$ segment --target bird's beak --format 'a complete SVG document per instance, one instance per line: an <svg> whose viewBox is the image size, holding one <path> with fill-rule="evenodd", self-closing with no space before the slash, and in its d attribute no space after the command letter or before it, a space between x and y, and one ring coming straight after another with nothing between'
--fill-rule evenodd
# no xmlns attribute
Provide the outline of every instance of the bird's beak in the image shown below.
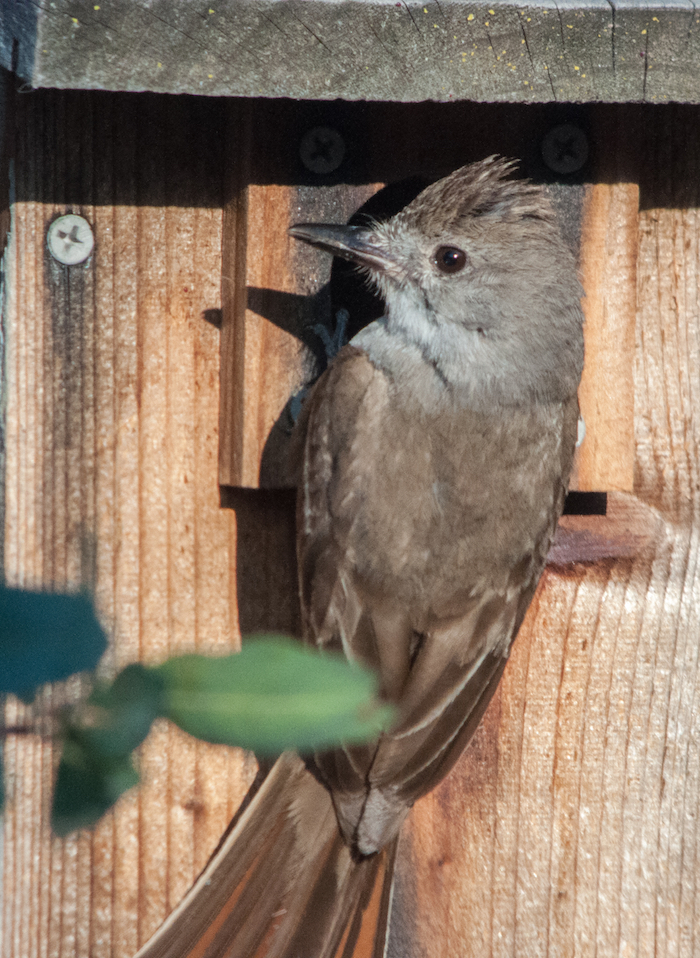
<svg viewBox="0 0 700 958"><path fill-rule="evenodd" d="M396 267L397 263L379 244L378 236L372 230L356 226L321 224L297 224L289 228L288 232L293 237L320 248L336 256L352 261L376 271L385 271Z"/></svg>

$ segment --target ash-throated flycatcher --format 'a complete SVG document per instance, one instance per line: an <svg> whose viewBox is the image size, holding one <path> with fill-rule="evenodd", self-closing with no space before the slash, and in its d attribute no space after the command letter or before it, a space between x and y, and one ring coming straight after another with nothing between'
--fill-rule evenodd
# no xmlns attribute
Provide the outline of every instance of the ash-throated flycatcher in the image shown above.
<svg viewBox="0 0 700 958"><path fill-rule="evenodd" d="M303 759L284 754L193 889L143 951L141 958L378 958L384 954L394 856L400 827L412 803L445 777L471 737L501 676L510 648L538 582L563 504L577 436L577 390L583 363L581 292L573 257L559 233L550 205L539 186L507 178L513 164L494 157L458 170L429 187L393 219L367 227L298 225L290 235L356 262L377 285L386 302L385 316L365 327L337 356L306 398L295 432L300 461L298 504L298 561L306 641L375 667L384 697L396 705L399 720L377 741Z"/></svg>

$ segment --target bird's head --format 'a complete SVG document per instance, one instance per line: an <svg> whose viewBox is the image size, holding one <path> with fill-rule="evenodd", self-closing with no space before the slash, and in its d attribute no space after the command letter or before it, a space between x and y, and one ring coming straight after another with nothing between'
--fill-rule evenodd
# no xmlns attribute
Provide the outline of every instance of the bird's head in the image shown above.
<svg viewBox="0 0 700 958"><path fill-rule="evenodd" d="M576 391L583 360L581 290L572 253L560 235L551 205L542 188L527 181L508 179L515 163L497 156L461 168L430 186L392 219L365 227L299 223L290 229L291 235L354 262L367 273L386 299L386 327L417 346L431 363L437 363L451 382L491 387L513 401L520 401L525 394L547 399L562 399Z"/></svg>

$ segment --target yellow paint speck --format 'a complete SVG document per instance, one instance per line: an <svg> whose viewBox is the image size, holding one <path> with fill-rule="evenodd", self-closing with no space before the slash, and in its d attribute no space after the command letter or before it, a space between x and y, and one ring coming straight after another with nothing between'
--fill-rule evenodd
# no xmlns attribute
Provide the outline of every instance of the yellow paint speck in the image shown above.
<svg viewBox="0 0 700 958"><path fill-rule="evenodd" d="M642 36L647 34L647 30L645 29L641 31Z"/></svg>
<svg viewBox="0 0 700 958"><path fill-rule="evenodd" d="M586 76L585 72L583 75L582 73L582 78L585 78Z"/></svg>
<svg viewBox="0 0 700 958"><path fill-rule="evenodd" d="M423 13L426 14L428 13L428 11L426 7L423 8Z"/></svg>
<svg viewBox="0 0 700 958"><path fill-rule="evenodd" d="M77 18L73 17L71 19L74 24L79 25L79 21Z"/></svg>
<svg viewBox="0 0 700 958"><path fill-rule="evenodd" d="M568 30L569 29L573 29L573 25L567 25Z"/></svg>
<svg viewBox="0 0 700 958"><path fill-rule="evenodd" d="M581 70L580 69L580 67L578 66L574 66L574 70L577 71Z"/></svg>
<svg viewBox="0 0 700 958"><path fill-rule="evenodd" d="M651 19L655 22L659 22L659 18L658 17L654 17Z"/></svg>
<svg viewBox="0 0 700 958"><path fill-rule="evenodd" d="M525 44L525 40L523 38L521 41L521 44Z"/></svg>
<svg viewBox="0 0 700 958"><path fill-rule="evenodd" d="M489 9L488 11L490 15L495 15L495 11L493 9Z"/></svg>
<svg viewBox="0 0 700 958"><path fill-rule="evenodd" d="M208 78L211 79L213 79L213 74L208 74Z"/></svg>
<svg viewBox="0 0 700 958"><path fill-rule="evenodd" d="M474 14L472 14L470 13L467 18L468 21L472 21L474 18Z"/></svg>
<svg viewBox="0 0 700 958"><path fill-rule="evenodd" d="M486 27L490 26L490 22L489 21L485 21L485 25Z"/></svg>
<svg viewBox="0 0 700 958"><path fill-rule="evenodd" d="M92 8L96 11L99 11L100 9L100 5L94 5L94 8Z"/></svg>
<svg viewBox="0 0 700 958"><path fill-rule="evenodd" d="M215 13L214 9L210 8L209 7L208 13L211 15Z"/></svg>
<svg viewBox="0 0 700 958"><path fill-rule="evenodd" d="M157 68L160 69L162 68L162 63L160 62L157 63Z"/></svg>

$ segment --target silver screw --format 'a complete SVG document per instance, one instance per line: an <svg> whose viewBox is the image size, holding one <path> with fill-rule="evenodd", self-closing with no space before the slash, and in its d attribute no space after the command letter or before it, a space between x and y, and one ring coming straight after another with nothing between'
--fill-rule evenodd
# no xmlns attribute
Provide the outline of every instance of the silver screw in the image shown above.
<svg viewBox="0 0 700 958"><path fill-rule="evenodd" d="M322 175L331 173L341 165L346 152L344 140L338 131L333 128L320 126L311 129L305 133L301 140L299 150L302 162L307 169L316 174Z"/></svg>
<svg viewBox="0 0 700 958"><path fill-rule="evenodd" d="M77 214L67 214L57 218L50 224L47 234L47 246L53 258L63 265L77 265L88 259L92 252L94 245L94 236L90 225L86 219Z"/></svg>
<svg viewBox="0 0 700 958"><path fill-rule="evenodd" d="M587 161L589 153L589 147L588 140L583 130L571 123L567 123L553 128L544 136L541 147L541 151L544 162L554 172L560 174L568 174L573 173L581 169Z"/></svg>

